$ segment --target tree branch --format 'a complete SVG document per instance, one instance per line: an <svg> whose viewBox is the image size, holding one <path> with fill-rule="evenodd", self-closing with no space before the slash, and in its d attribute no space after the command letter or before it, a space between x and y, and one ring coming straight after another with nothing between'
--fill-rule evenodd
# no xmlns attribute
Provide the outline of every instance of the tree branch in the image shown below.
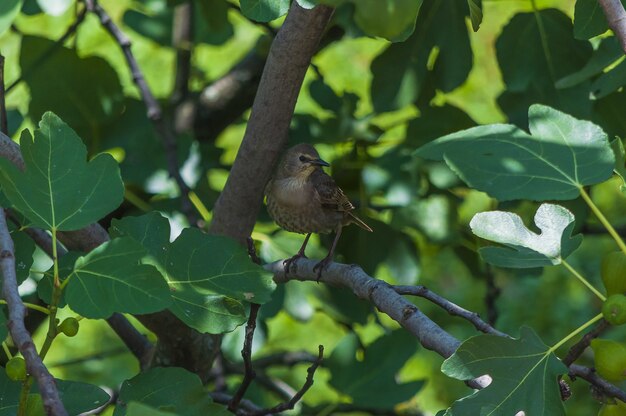
<svg viewBox="0 0 626 416"><path fill-rule="evenodd" d="M587 381L592 385L597 387L608 396L616 398L626 403L626 393L614 385L597 375L595 371L589 368L575 364L569 365L569 376L574 380L577 376Z"/></svg>
<svg viewBox="0 0 626 416"><path fill-rule="evenodd" d="M626 11L620 0L597 0L603 10L609 26L619 40L625 55L626 53Z"/></svg>
<svg viewBox="0 0 626 416"><path fill-rule="evenodd" d="M174 88L171 98L172 103L177 104L186 99L189 92L188 86L191 70L191 60L193 44L194 25L193 20L194 6L192 1L187 1L176 6L174 10L174 14L172 32L172 42L173 46L176 50L176 72Z"/></svg>
<svg viewBox="0 0 626 416"><path fill-rule="evenodd" d="M9 321L7 325L12 338L25 360L28 372L37 379L46 414L57 416L68 416L62 403L57 390L55 381L43 363L38 353L31 337L25 327L24 321L26 309L21 300L18 290L15 265L14 246L8 230L4 209L0 208L0 268L2 272L2 291L8 307L9 315Z"/></svg>
<svg viewBox="0 0 626 416"><path fill-rule="evenodd" d="M112 20L106 11L94 0L84 0L87 10L95 14L99 19L102 25L119 45L122 50L134 82L139 90L143 101L147 109L147 116L152 122L164 145L169 174L177 183L181 196L181 210L193 226L197 223L198 217L188 197L190 190L181 175L178 160L177 144L175 135L164 118L161 107L149 88L141 70L131 50L131 41Z"/></svg>
<svg viewBox="0 0 626 416"><path fill-rule="evenodd" d="M256 375L252 365L251 354L253 338L256 327L256 321L260 305L258 304L250 304L250 313L245 331L245 338L243 348L241 352L244 363L244 378L239 388L228 405L228 409L232 412L236 411L245 393Z"/></svg>
<svg viewBox="0 0 626 416"><path fill-rule="evenodd" d="M584 335L581 340L572 346L562 361L568 367L576 361L584 351L590 344L592 340L596 338L606 330L610 325L605 319L602 319L595 327Z"/></svg>
<svg viewBox="0 0 626 416"><path fill-rule="evenodd" d="M262 202L264 188L278 159L279 155L287 142L288 130L302 82L310 61L318 46L324 30L334 9L321 5L309 10L300 7L297 2L293 2L288 14L270 49L269 56L264 69L243 140L225 186L215 205L210 229L212 233L230 236L243 244L252 231Z"/></svg>

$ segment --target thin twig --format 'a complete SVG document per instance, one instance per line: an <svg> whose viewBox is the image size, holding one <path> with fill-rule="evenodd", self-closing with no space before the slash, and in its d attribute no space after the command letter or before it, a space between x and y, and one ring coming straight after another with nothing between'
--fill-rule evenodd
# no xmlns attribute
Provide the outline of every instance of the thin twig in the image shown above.
<svg viewBox="0 0 626 416"><path fill-rule="evenodd" d="M252 413L255 416L262 416L270 414L279 413L284 411L293 409L297 403L311 387L314 382L314 374L321 363L323 359L324 347L319 344L319 351L317 360L307 369L307 376L305 382L301 388L290 400L268 409L265 409L261 411Z"/></svg>
<svg viewBox="0 0 626 416"><path fill-rule="evenodd" d="M590 344L592 340L596 338L606 330L610 325L605 319L602 319L596 326L582 337L580 341L579 341L571 347L566 355L562 361L568 367L575 362Z"/></svg>
<svg viewBox="0 0 626 416"><path fill-rule="evenodd" d="M25 327L24 321L26 309L19 295L16 275L14 247L7 225L4 209L0 209L0 267L2 271L2 291L8 306L9 316L8 328L15 343L25 360L28 372L37 379L45 410L48 415L59 416L68 416L59 396L54 379L45 366L37 352L34 342Z"/></svg>
<svg viewBox="0 0 626 416"><path fill-rule="evenodd" d="M75 21L68 28L65 33L48 48L37 57L28 68L22 68L21 76L10 84L6 89L6 93L10 92L15 87L26 78L28 78L32 72L34 70L38 69L44 61L48 59L58 48L62 47L66 40L75 33L80 25L84 21L86 14L86 8L83 8L77 15Z"/></svg>
<svg viewBox="0 0 626 416"><path fill-rule="evenodd" d="M122 50L133 79L140 92L143 101L147 109L147 116L152 122L164 145L169 175L176 181L181 195L181 210L192 225L197 223L198 217L189 198L190 189L181 176L179 163L176 138L171 128L164 118L162 108L152 93L134 56L131 49L131 41L112 20L106 11L94 0L84 0L88 11L94 13L99 19L102 25L116 41Z"/></svg>
<svg viewBox="0 0 626 416"><path fill-rule="evenodd" d="M4 71L5 57L0 53L0 131L8 136L8 123L7 118L6 103L5 94Z"/></svg>
<svg viewBox="0 0 626 416"><path fill-rule="evenodd" d="M574 380L577 376L587 381L594 386L598 387L607 396L616 398L626 403L626 392L625 392L597 375L595 371L587 367L582 366L575 364L569 365L569 376Z"/></svg>
<svg viewBox="0 0 626 416"><path fill-rule="evenodd" d="M240 409L235 413L238 415L247 415L251 412L255 412L263 410L262 408L248 400L244 399L240 401ZM220 392L210 392L209 394L215 403L227 405L232 401L233 397L226 393Z"/></svg>
<svg viewBox="0 0 626 416"><path fill-rule="evenodd" d="M244 363L244 377L239 388L228 405L228 409L234 412L238 407L249 386L256 375L251 360L253 338L256 327L256 321L260 305L252 303L250 306L250 313L245 331L245 338L242 351L241 351Z"/></svg>
<svg viewBox="0 0 626 416"><path fill-rule="evenodd" d="M623 50L626 54L626 11L620 0L597 0L603 10L609 26L619 40Z"/></svg>
<svg viewBox="0 0 626 416"><path fill-rule="evenodd" d="M479 314L465 309L453 303L441 296L433 292L424 286L392 286L395 291L401 295L409 295L421 297L428 300L446 310L449 314L463 318L473 324L475 328L482 332L502 336L509 336L498 330L480 318Z"/></svg>

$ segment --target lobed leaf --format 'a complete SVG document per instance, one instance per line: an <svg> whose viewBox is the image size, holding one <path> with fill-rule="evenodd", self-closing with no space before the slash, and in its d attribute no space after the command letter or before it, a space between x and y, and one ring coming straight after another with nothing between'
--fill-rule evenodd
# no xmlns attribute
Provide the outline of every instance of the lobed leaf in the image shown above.
<svg viewBox="0 0 626 416"><path fill-rule="evenodd" d="M6 159L0 158L0 181L3 191L14 207L29 219L35 226L49 230L68 231L79 229L103 217L121 204L124 191L117 164L109 154L98 155L90 161L86 161L87 152L85 147L75 132L53 113L47 112L43 117L33 138L27 130L23 131L20 142L25 168L23 172Z"/></svg>
<svg viewBox="0 0 626 416"><path fill-rule="evenodd" d="M445 360L441 369L446 375L461 380L468 380L488 374L493 379L489 386L455 402L446 412L445 416L511 416L523 411L526 415L539 416L556 416L565 415L558 382L558 377L568 371L552 352L530 328L522 327L519 340L491 335L478 335L463 342L452 356Z"/></svg>
<svg viewBox="0 0 626 416"><path fill-rule="evenodd" d="M107 318L115 312L141 314L154 312L167 308L171 303L171 298L168 286L162 275L154 266L140 263L145 254L145 249L131 238L117 238L101 245L76 261L72 274L68 277L69 281L65 291L65 298L69 306L78 313L88 318Z"/></svg>
<svg viewBox="0 0 626 416"><path fill-rule="evenodd" d="M496 211L478 213L471 219L470 226L473 233L482 238L502 244L508 247L483 247L478 250L485 262L501 267L522 268L532 268L558 264L578 247L582 241L582 235L570 237L574 224L574 215L562 206L544 203L537 210L534 220L541 233L537 234L530 230L524 225L519 215L508 212Z"/></svg>
<svg viewBox="0 0 626 416"><path fill-rule="evenodd" d="M247 17L253 20L261 22L268 22L276 19L286 14L289 8L290 2L289 0L241 0L240 3L242 13Z"/></svg>
<svg viewBox="0 0 626 416"><path fill-rule="evenodd" d="M522 199L539 200L565 200L577 198L581 187L602 182L611 176L615 163L615 159L606 135L600 127L588 121L583 121L546 106L536 104L529 108L529 121L530 135L514 125L496 124L476 127L442 137L418 149L417 155L427 159L444 160L467 185L484 192L501 201Z"/></svg>

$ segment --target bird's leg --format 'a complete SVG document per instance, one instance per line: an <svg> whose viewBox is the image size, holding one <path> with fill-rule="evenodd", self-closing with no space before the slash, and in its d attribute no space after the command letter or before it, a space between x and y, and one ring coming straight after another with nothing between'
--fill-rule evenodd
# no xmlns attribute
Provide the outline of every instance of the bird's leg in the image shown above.
<svg viewBox="0 0 626 416"><path fill-rule="evenodd" d="M317 271L317 282L319 283L321 276L323 270L328 267L328 266L333 260L334 252L342 231L342 225L340 224L337 229L335 237L330 250L326 257L316 264L313 269L314 272Z"/></svg>
<svg viewBox="0 0 626 416"><path fill-rule="evenodd" d="M309 239L312 233L308 233L305 238L303 243L297 254L290 258L282 262L286 273L287 272L288 273L293 262L300 258L307 258L305 254L305 249Z"/></svg>

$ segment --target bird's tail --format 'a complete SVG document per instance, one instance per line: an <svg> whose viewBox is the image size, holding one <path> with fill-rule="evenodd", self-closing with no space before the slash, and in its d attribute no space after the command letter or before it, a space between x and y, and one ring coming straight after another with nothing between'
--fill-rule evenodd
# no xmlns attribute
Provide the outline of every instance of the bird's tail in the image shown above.
<svg viewBox="0 0 626 416"><path fill-rule="evenodd" d="M363 221L355 215L350 212L348 212L351 222L357 225L363 229L370 232L374 231Z"/></svg>

